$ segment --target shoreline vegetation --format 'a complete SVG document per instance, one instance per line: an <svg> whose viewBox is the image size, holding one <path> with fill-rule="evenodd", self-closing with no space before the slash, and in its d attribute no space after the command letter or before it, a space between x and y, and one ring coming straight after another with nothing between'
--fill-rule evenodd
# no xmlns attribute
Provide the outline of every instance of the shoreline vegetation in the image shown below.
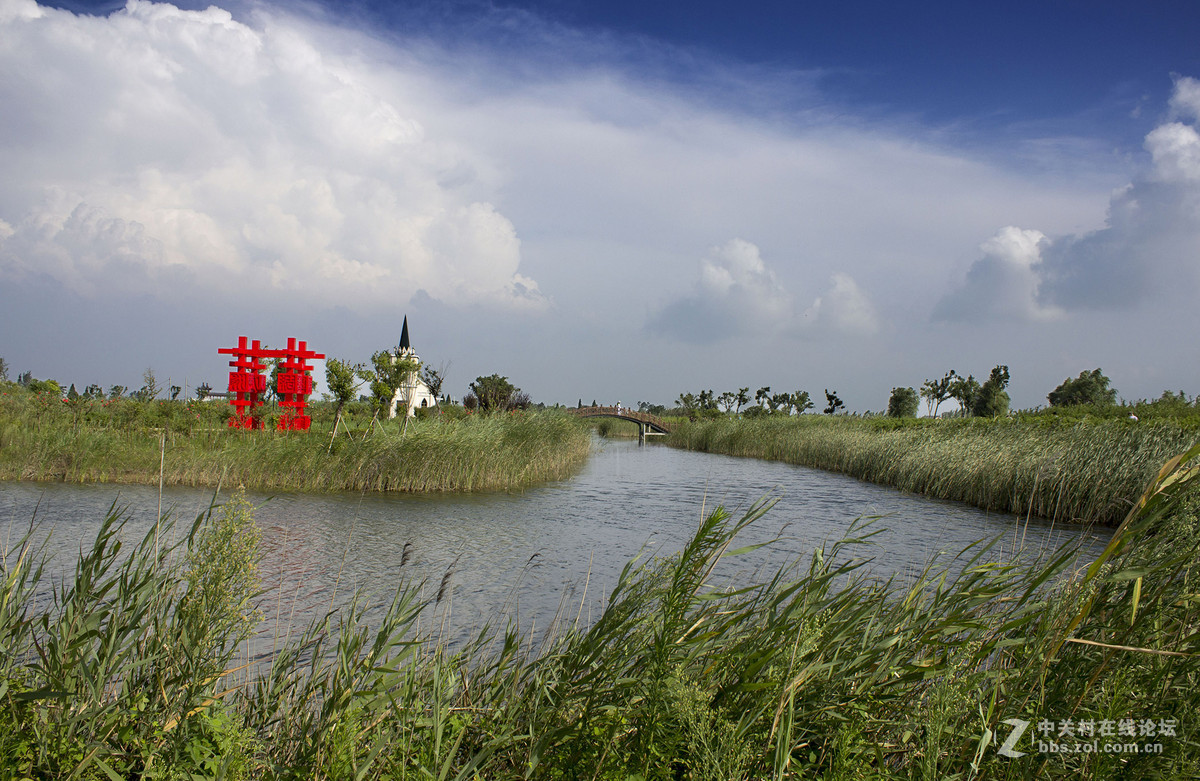
<svg viewBox="0 0 1200 781"><path fill-rule="evenodd" d="M934 498L967 502L982 509L1072 523L1091 523L1113 526L1120 522L1162 464L1173 455L1188 450L1200 437L1196 425L1169 419L1136 421L1121 417L1061 417L1033 414L999 418L899 419L812 415L672 420L672 433L663 439L666 445L697 451L773 460L845 474L867 481Z"/></svg>
<svg viewBox="0 0 1200 781"><path fill-rule="evenodd" d="M73 576L50 576L32 529L0 556L0 764L18 778L428 779L602 779L609 781L864 779L1188 778L1200 775L1200 730L1193 705L1200 680L1200 616L1195 607L1200 528L1192 485L1200 477L1200 445L1163 465L1095 561L1081 562L1070 544L1025 563L995 562L993 544L979 543L899 581L880 582L866 573L875 525L853 522L843 538L749 582L723 580L721 562L749 551L734 547L738 532L771 509L763 503L736 519L719 508L701 521L693 539L672 557L639 557L626 565L599 618L589 626L579 625L582 603L564 605L552 626L526 630L497 619L464 648L450 649L431 631L450 602L423 596L419 583L401 582L383 616L369 621L362 601L295 631L264 661L245 660L244 643L279 596L263 590L256 577L259 533L242 495L199 517L183 536L170 533L170 521L123 546L121 511L110 510L91 548L82 545Z"/></svg>
<svg viewBox="0 0 1200 781"><path fill-rule="evenodd" d="M447 414L421 414L403 429L401 420L373 421L365 403L342 417L335 436L332 404L312 404L313 428L306 432L250 431L227 429L229 405L221 402L108 400L64 401L51 395L17 391L0 396L0 479L158 484L161 471L164 484L192 486L240 485L256 490L446 492L519 490L541 482L568 478L584 464L591 446L587 427L569 416L551 411L468 415L459 408Z"/></svg>

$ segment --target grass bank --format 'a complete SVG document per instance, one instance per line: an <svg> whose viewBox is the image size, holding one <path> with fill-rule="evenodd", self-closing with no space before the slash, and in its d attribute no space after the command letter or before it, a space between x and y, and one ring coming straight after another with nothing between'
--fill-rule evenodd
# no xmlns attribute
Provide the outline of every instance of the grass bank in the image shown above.
<svg viewBox="0 0 1200 781"><path fill-rule="evenodd" d="M715 577L741 529L769 509L762 505L736 520L720 509L708 516L679 555L629 562L596 623L580 627L574 605L549 632L529 637L500 626L484 627L475 642L454 654L417 629L419 616L439 606L421 600L417 584L401 583L383 619L368 627L360 605L316 622L259 668L246 667L236 653L256 620L252 510L237 500L194 524L181 543L162 547L153 531L127 555L119 546L120 514L111 512L91 549L82 550L73 579L47 584L31 537L4 552L0 593L0 765L19 778L438 779L864 779L1193 778L1200 774L1200 729L1194 712L1200 676L1200 615L1195 608L1200 526L1183 490L1196 480L1199 449L1163 469L1097 561L1083 568L1067 548L1025 565L989 563L982 543L904 583L881 583L860 574L872 527L852 524L845 538L754 583L728 584Z"/></svg>
<svg viewBox="0 0 1200 781"><path fill-rule="evenodd" d="M666 444L699 451L777 460L847 474L861 479L936 498L963 501L985 509L1071 522L1094 522L1113 525L1121 520L1160 465L1173 454L1182 452L1200 440L1200 429L1171 422L1137 422L1125 419L1063 419L1036 416L997 419L899 420L808 415L751 419L724 418L676 424Z"/></svg>
<svg viewBox="0 0 1200 781"><path fill-rule="evenodd" d="M589 444L586 426L568 416L552 412L452 418L433 416L411 422L403 436L397 422L372 426L369 417L332 436L332 417L318 414L311 432L241 431L224 428L225 404L121 401L112 404L96 403L78 410L61 401L0 397L0 479L157 484L161 467L167 485L239 485L264 490L477 491L519 489L543 481L567 478L587 459Z"/></svg>

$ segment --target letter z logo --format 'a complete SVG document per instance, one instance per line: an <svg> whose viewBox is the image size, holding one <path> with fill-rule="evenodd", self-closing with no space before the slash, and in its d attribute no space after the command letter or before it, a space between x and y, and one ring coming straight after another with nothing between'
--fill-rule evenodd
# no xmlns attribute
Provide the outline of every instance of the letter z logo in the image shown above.
<svg viewBox="0 0 1200 781"><path fill-rule="evenodd" d="M1029 721L1018 719L1008 719L1001 723L1010 725L1014 727L1007 739L998 749L998 753L1004 756L1012 758L1017 758L1025 755L1025 752L1015 751L1014 748L1016 744L1030 724Z"/></svg>

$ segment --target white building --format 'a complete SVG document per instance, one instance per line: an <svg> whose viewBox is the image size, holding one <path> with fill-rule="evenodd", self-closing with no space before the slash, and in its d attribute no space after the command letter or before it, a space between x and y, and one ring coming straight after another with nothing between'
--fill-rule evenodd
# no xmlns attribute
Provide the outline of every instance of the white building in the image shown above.
<svg viewBox="0 0 1200 781"><path fill-rule="evenodd" d="M395 418L401 409L406 409L408 417L414 416L416 408L437 407L437 399L427 385L420 379L419 372L411 372L402 385L396 390L389 413L389 418ZM405 315L400 341L396 351L397 358L404 358L420 362L419 357L411 346L406 316Z"/></svg>

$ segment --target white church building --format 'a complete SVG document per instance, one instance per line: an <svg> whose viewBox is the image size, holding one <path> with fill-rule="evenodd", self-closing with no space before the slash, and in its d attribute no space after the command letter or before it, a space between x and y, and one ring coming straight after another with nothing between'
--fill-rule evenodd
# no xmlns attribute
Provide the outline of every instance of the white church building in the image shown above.
<svg viewBox="0 0 1200 781"><path fill-rule="evenodd" d="M408 417L414 416L416 409L437 406L437 399L425 382L420 379L419 372L411 372L397 389L392 401L389 418L394 418L404 409ZM405 315L400 341L395 353L398 359L409 359L419 362L419 357L411 345L406 315Z"/></svg>

